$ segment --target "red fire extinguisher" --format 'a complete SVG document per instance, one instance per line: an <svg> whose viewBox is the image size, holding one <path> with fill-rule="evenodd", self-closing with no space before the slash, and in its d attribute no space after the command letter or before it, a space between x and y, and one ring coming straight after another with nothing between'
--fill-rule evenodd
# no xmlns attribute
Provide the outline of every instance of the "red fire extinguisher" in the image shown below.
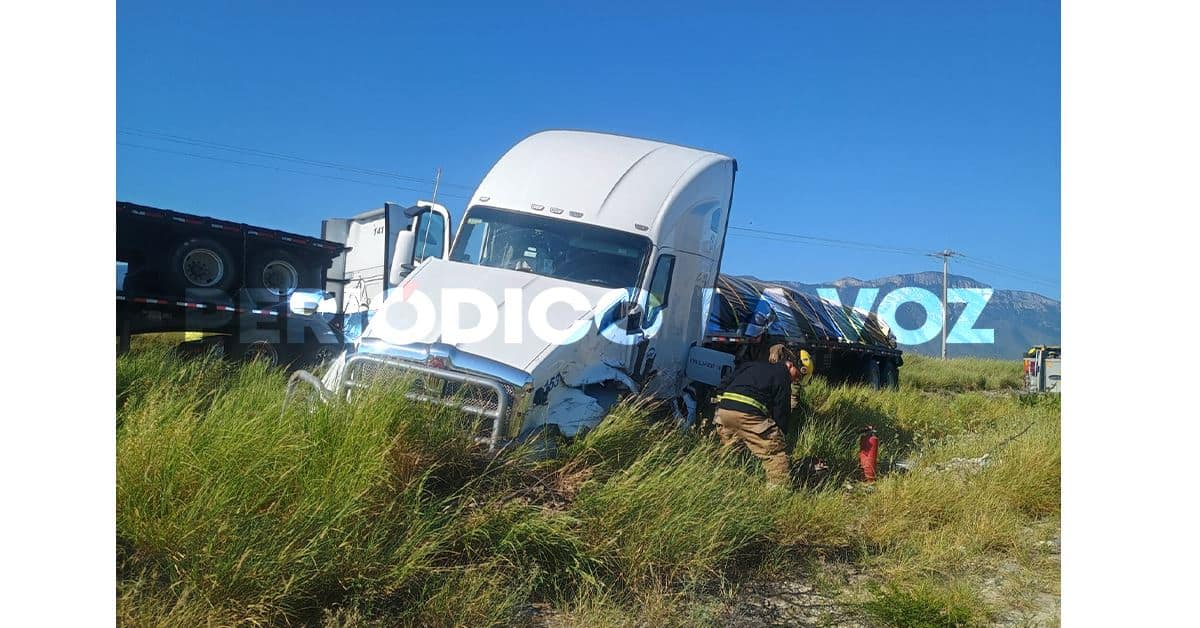
<svg viewBox="0 0 1200 628"><path fill-rule="evenodd" d="M859 461L864 477L867 482L874 482L876 477L876 466L878 455L878 445L879 441L873 426L866 426L860 433L860 442Z"/></svg>

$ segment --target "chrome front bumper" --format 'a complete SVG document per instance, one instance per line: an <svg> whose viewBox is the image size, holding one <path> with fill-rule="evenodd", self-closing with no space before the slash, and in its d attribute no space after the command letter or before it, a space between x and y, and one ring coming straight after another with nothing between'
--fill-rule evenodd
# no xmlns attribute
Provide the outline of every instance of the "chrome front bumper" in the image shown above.
<svg viewBox="0 0 1200 628"><path fill-rule="evenodd" d="M296 371L289 381L285 399L291 401L302 383L316 396L309 398L309 404L315 401L327 402L333 399L351 400L354 390L367 388L380 377L401 378L407 381L406 398L454 408L465 413L491 420L490 434L476 437L476 442L487 443L489 450L494 450L501 439L505 437L505 423L514 404L514 390L512 386L494 379L469 373L437 368L393 357L366 353L356 353L348 357L335 389L326 388L318 378L305 371Z"/></svg>

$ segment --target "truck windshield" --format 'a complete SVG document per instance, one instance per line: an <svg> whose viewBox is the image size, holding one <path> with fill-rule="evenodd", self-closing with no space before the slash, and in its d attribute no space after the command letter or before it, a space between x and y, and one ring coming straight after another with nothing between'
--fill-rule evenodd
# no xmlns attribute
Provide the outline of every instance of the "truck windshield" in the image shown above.
<svg viewBox="0 0 1200 628"><path fill-rule="evenodd" d="M650 247L650 240L646 237L579 222L486 207L477 206L471 208L465 216L450 257L451 261L523 271L560 279L610 288L636 288L638 278Z"/></svg>

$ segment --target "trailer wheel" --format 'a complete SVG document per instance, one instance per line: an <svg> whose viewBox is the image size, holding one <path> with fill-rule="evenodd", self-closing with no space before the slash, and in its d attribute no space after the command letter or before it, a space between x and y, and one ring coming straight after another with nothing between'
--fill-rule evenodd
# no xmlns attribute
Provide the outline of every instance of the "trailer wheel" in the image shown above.
<svg viewBox="0 0 1200 628"><path fill-rule="evenodd" d="M897 365L894 361L888 360L883 366L883 379L885 387L891 390L899 390L899 374Z"/></svg>
<svg viewBox="0 0 1200 628"><path fill-rule="evenodd" d="M286 364L289 360L289 355L283 347L266 339L256 339L245 342L239 342L235 336L230 336L226 338L224 349L226 358L236 361L247 362L258 360L264 361L270 366L280 366Z"/></svg>
<svg viewBox="0 0 1200 628"><path fill-rule="evenodd" d="M873 390L880 390L883 384L882 375L882 370L879 361L869 357L865 362L864 369L864 379L866 384Z"/></svg>
<svg viewBox="0 0 1200 628"><path fill-rule="evenodd" d="M303 263L293 254L283 249L271 249L253 255L248 262L247 287L265 290L276 297L287 297L298 289L307 288L316 289L321 288L319 272Z"/></svg>
<svg viewBox="0 0 1200 628"><path fill-rule="evenodd" d="M233 256L225 246L214 240L207 238L190 238L180 243L171 252L167 274L168 282L182 294L191 289L204 289L226 291L234 286L238 275Z"/></svg>

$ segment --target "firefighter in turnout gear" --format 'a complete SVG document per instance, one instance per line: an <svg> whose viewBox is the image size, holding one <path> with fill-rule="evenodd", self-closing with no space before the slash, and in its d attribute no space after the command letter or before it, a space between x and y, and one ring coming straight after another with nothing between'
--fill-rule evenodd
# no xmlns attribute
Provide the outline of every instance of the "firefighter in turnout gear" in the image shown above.
<svg viewBox="0 0 1200 628"><path fill-rule="evenodd" d="M725 447L743 443L750 452L762 461L769 484L790 487L791 481L784 432L791 409L791 383L801 376L797 360L788 353L784 345L773 345L768 352L767 360L745 361L735 369L720 395L714 422L717 433Z"/></svg>

